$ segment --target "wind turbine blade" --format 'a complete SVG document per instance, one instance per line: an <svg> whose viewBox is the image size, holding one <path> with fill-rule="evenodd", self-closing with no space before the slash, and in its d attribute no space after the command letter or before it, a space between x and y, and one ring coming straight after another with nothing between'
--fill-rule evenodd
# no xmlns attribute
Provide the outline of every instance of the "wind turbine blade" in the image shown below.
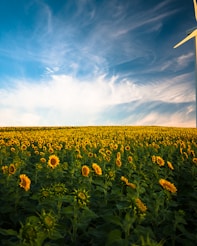
<svg viewBox="0 0 197 246"><path fill-rule="evenodd" d="M197 36L197 29L196 29L184 39L174 46L173 48L177 48L178 47L189 40L190 39L196 36Z"/></svg>
<svg viewBox="0 0 197 246"><path fill-rule="evenodd" d="M197 21L197 5L196 0L193 0L194 4L194 8L196 21Z"/></svg>

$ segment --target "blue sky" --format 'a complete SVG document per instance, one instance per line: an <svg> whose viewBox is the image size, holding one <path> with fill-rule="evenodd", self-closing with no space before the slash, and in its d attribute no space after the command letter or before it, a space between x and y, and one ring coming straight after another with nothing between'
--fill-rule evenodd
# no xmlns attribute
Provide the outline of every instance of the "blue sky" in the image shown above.
<svg viewBox="0 0 197 246"><path fill-rule="evenodd" d="M196 25L192 0L88 0L1 0L0 9L0 126L72 126L95 125L150 125L195 127L195 92L194 55L194 39L176 49L172 47L186 36L186 31Z"/></svg>

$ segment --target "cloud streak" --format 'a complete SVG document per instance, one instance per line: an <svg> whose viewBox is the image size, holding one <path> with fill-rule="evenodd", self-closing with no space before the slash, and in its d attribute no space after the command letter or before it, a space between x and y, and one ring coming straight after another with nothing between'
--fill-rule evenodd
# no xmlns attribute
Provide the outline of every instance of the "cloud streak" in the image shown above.
<svg viewBox="0 0 197 246"><path fill-rule="evenodd" d="M153 123L147 115L158 115L158 119L154 122L163 125L163 119L159 117L164 114L159 110L164 111L164 105L169 104L187 104L183 111L177 113L178 124L186 124L184 121L188 110L194 112L194 94L191 86L186 85L187 76L180 76L171 81L163 81L154 85L148 84L139 85L130 80L122 80L117 83L118 77L114 77L107 79L104 75L96 78L94 81L80 81L70 76L60 75L53 75L49 81L45 81L38 84L34 84L26 82L15 81L15 87L11 90L0 90L1 102L0 114L5 116L1 120L0 125L13 125L17 124L22 125L73 125L97 125L98 123L102 125L109 124L110 120L106 117L106 119L101 119L99 115L104 115L110 109L114 109L121 106L125 113L124 123L129 122L131 112L128 108L132 108L132 115L135 110L136 117L136 121L132 120L133 124ZM113 120L115 124L121 124L122 118ZM140 117L144 116L144 119L137 119Z"/></svg>
<svg viewBox="0 0 197 246"><path fill-rule="evenodd" d="M163 20L176 12L176 10L168 10L168 1L158 4L153 8L141 7L135 2L132 3L128 1L121 3L117 1L110 2L106 1L98 5L93 1L79 1L77 7L77 11L66 16L60 11L56 16L48 4L40 1L36 1L29 6L29 11L36 6L39 10L36 14L36 18L33 30L25 35L20 31L14 38L11 36L6 37L13 40L11 46L5 46L1 51L8 57L17 61L34 61L46 68L47 67L53 70L54 67L59 67L59 72L67 74L73 74L78 77L88 73L91 76L97 74L99 75L108 72L110 68L118 64L141 57L149 60L153 58L146 54L152 53L148 47L149 44L144 43L137 37L142 30L146 32L154 32L156 23L158 28L162 26ZM62 6L62 10L73 8L75 2L68 1L68 5ZM136 13L134 6L138 6L139 12ZM84 12L84 9L89 9L89 11ZM134 31L137 27L138 31ZM118 52L113 52L118 49ZM73 63L75 65L73 70ZM147 25L148 28L144 29Z"/></svg>

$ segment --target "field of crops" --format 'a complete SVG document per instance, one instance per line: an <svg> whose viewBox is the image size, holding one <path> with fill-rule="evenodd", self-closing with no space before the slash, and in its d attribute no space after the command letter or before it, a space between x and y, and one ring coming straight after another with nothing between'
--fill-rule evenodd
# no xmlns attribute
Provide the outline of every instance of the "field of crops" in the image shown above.
<svg viewBox="0 0 197 246"><path fill-rule="evenodd" d="M196 246L197 237L197 130L184 128L152 127L113 127L21 128L0 128L0 245L4 246L31 245L29 246L98 245L128 246L177 245Z"/></svg>

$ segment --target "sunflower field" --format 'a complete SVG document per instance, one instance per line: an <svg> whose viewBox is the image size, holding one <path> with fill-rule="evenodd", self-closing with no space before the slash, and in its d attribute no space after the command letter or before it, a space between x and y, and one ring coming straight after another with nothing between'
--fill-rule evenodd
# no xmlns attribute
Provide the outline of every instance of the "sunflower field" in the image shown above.
<svg viewBox="0 0 197 246"><path fill-rule="evenodd" d="M97 127L5 127L0 129L0 245L5 246L62 246L70 245L143 246L196 245L197 237L197 130L190 128L117 126Z"/></svg>

